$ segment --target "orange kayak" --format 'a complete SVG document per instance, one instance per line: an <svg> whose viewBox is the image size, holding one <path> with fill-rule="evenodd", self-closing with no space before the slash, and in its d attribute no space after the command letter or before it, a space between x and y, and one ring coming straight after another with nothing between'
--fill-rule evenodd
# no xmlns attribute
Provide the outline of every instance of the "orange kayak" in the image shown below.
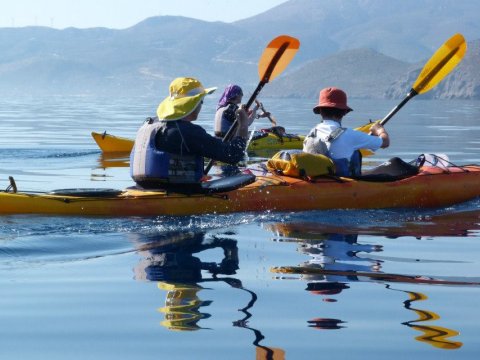
<svg viewBox="0 0 480 360"><path fill-rule="evenodd" d="M341 209L427 208L443 207L473 199L480 196L480 165L470 165L461 167L451 167L446 170L430 167L421 168L419 174L401 180L384 182L376 182L343 178L319 178L312 182L290 177L267 174L260 174L254 181L233 190L208 194L196 194L190 195L156 190L150 191L133 188L110 191L89 191L85 189L64 192L60 190L50 193L39 194L16 192L0 192L0 214L23 214L121 216L139 216L213 214L220 214L240 212L291 211Z"/></svg>

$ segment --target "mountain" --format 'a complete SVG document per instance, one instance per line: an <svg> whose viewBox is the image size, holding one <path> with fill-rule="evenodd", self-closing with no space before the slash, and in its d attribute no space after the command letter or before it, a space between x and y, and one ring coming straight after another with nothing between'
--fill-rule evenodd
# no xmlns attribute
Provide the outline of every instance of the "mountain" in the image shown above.
<svg viewBox="0 0 480 360"><path fill-rule="evenodd" d="M480 99L480 72L477 70L480 63L480 39L474 41L468 42L466 55L460 64L441 82L434 88L421 96L424 98L449 99ZM412 67L405 76L399 78L385 91L385 97L390 98L397 98L405 94L412 85L419 74L424 64L422 63Z"/></svg>
<svg viewBox="0 0 480 360"><path fill-rule="evenodd" d="M306 97L311 98L317 96L320 89L327 86L335 86L345 89L350 97L361 98L402 98L408 93L428 59L412 64L387 56L370 49L356 49L343 51L311 62L275 81L275 86L270 86L264 90L264 95L272 97ZM462 62L433 89L422 95L424 99L430 98L445 99L453 98L464 99L480 99L480 73L477 68L480 63L480 39L467 43L467 52Z"/></svg>
<svg viewBox="0 0 480 360"><path fill-rule="evenodd" d="M223 53L230 48L231 44L241 44L248 39L251 44L252 52L260 53L263 45L235 26L219 22L213 23L179 17L153 17L125 30L116 30L101 28L87 29L83 30L71 28L60 30L41 27L12 28L0 29L0 91L10 93L38 92L43 93L130 93L141 93L166 88L173 78L179 76L195 76L216 83L225 80L226 75L234 68L240 74L256 74L256 65L251 60L251 55L237 56L233 59L223 57ZM241 81L238 77L232 81Z"/></svg>
<svg viewBox="0 0 480 360"><path fill-rule="evenodd" d="M375 0L290 0L268 11L250 18L236 22L235 25L252 34L261 34L269 38L284 33L297 37L302 40L302 51L299 57L305 60L314 59L343 50L361 48L370 48L391 57L408 62L416 62L431 55L434 50L453 34L460 32L469 40L480 38L480 23L477 18L480 11L480 2L473 0L405 0L397 1Z"/></svg>
<svg viewBox="0 0 480 360"><path fill-rule="evenodd" d="M300 39L301 47L295 58L283 74L263 90L272 96L305 96L318 91L317 85L325 81L342 84L358 97L398 96L403 81L408 83L403 72L411 69L413 77L415 65L426 59L448 38L456 32L462 32L468 40L480 39L480 23L476 20L480 9L480 2L473 0L409 0L395 1L373 0L291 0L256 16L232 23L208 22L178 16L165 16L149 18L127 29L117 30L102 28L81 29L69 28L60 30L44 27L0 28L0 95L45 94L86 94L116 96L121 95L130 96L157 93L163 98L170 80L178 76L196 76L207 86L217 86L221 88L230 83L237 83L246 89L254 88L258 82L257 65L265 46L272 38L281 34L289 34ZM452 96L478 98L479 80L474 66L464 66L461 79L438 88L435 97Z"/></svg>

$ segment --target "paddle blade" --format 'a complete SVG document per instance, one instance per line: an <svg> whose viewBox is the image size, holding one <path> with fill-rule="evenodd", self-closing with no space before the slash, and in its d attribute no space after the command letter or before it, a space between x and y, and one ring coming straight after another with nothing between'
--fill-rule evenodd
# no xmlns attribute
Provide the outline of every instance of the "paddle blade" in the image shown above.
<svg viewBox="0 0 480 360"><path fill-rule="evenodd" d="M425 93L434 87L452 71L464 57L467 47L464 37L458 33L453 36L442 45L435 53L425 65L412 88L418 94Z"/></svg>
<svg viewBox="0 0 480 360"><path fill-rule="evenodd" d="M368 149L360 149L360 152L363 158L364 157L373 156L375 153L372 151Z"/></svg>
<svg viewBox="0 0 480 360"><path fill-rule="evenodd" d="M363 132L369 134L370 132L371 127L375 124L380 122L382 120L376 120L378 121L370 122L362 126L355 128L355 130ZM368 149L361 149L360 151L362 155L362 157L366 157L371 156L375 154L374 152Z"/></svg>
<svg viewBox="0 0 480 360"><path fill-rule="evenodd" d="M299 48L300 44L299 40L293 37L285 35L281 35L272 40L267 46L262 55L259 62L258 69L259 77L261 82L267 83L272 80L282 72L292 60Z"/></svg>
<svg viewBox="0 0 480 360"><path fill-rule="evenodd" d="M355 128L356 131L360 131L369 134L370 132L371 127L376 124L380 122L380 120L377 120L373 122L371 121L366 124L359 127Z"/></svg>

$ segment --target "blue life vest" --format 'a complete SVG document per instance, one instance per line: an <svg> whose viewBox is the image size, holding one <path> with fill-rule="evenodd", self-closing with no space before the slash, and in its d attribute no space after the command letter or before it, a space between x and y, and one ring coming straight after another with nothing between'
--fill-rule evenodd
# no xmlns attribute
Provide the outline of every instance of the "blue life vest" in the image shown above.
<svg viewBox="0 0 480 360"><path fill-rule="evenodd" d="M355 177L361 175L361 169L362 157L360 151L355 150L352 155L350 159L345 158L339 159L332 159L335 165L335 175L345 177Z"/></svg>
<svg viewBox="0 0 480 360"><path fill-rule="evenodd" d="M156 149L155 139L158 132L166 125L157 119L149 119L138 131L132 151L130 155L130 174L134 181L138 183L146 182L151 183L191 184L200 182L203 175L203 156L175 154Z"/></svg>

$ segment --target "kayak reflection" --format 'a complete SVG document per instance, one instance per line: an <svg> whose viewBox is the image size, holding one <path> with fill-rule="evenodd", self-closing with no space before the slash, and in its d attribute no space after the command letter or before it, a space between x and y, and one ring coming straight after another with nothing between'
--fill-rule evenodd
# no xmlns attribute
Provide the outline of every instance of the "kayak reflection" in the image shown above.
<svg viewBox="0 0 480 360"><path fill-rule="evenodd" d="M479 278L465 277L438 277L419 274L400 274L383 272L381 268L393 261L408 262L425 261L416 259L402 259L377 255L384 250L381 245L362 243L360 235L380 235L390 238L405 236L413 236L419 239L423 237L431 238L437 236L469 236L470 232L480 229L479 220L480 211L429 216L427 221L410 221L391 227L385 225L364 227L352 225L342 227L314 222L297 221L268 224L267 228L279 236L279 241L288 242L296 242L298 251L308 256L308 260L296 266L284 266L272 268L272 272L279 274L277 279L292 279L291 274L296 278L307 282L306 290L321 297L324 302L335 302L341 297L343 292L348 290L353 282L373 282L384 284L388 290L393 290L391 283L427 285L422 288L427 290L429 285L466 286L480 286ZM404 307L417 315L416 319L403 322L401 324L423 333L416 340L441 349L459 349L463 343L449 339L459 335L459 331L431 324L440 320L440 315L427 309L419 309L413 306L413 302L426 300L427 296L422 292L410 290L396 290L408 294L408 298L404 303ZM308 326L317 329L339 329L348 326L348 322L340 319L325 318L321 317L308 320ZM447 260L445 262L455 263L456 262Z"/></svg>
<svg viewBox="0 0 480 360"><path fill-rule="evenodd" d="M138 252L143 257L134 269L136 280L158 281L158 288L167 292L164 306L159 308L159 312L163 313L165 318L160 324L170 330L189 331L194 330L207 329L199 325L200 320L208 318L212 315L201 309L210 305L213 301L201 299L200 294L206 289L201 284L216 282L224 282L233 288L246 292L250 295L250 299L246 306L240 309L244 316L240 319L233 322L233 326L245 328L252 331L255 337L253 344L256 348L258 359L284 359L284 353L282 349L264 346L260 343L265 337L260 331L249 326L248 321L252 316L251 310L257 300L256 293L244 287L239 279L229 276L225 277L219 275L234 275L239 268L239 263L237 241L229 238L219 237L215 235L207 236L206 232L200 231L186 231L148 235L130 234ZM206 250L220 248L223 252L223 259L218 263L201 261L199 257L193 255Z"/></svg>
<svg viewBox="0 0 480 360"><path fill-rule="evenodd" d="M97 162L98 164L98 168L106 169L107 168L130 167L130 158L129 160L130 153L126 152L120 152L118 153L101 153L99 157Z"/></svg>

